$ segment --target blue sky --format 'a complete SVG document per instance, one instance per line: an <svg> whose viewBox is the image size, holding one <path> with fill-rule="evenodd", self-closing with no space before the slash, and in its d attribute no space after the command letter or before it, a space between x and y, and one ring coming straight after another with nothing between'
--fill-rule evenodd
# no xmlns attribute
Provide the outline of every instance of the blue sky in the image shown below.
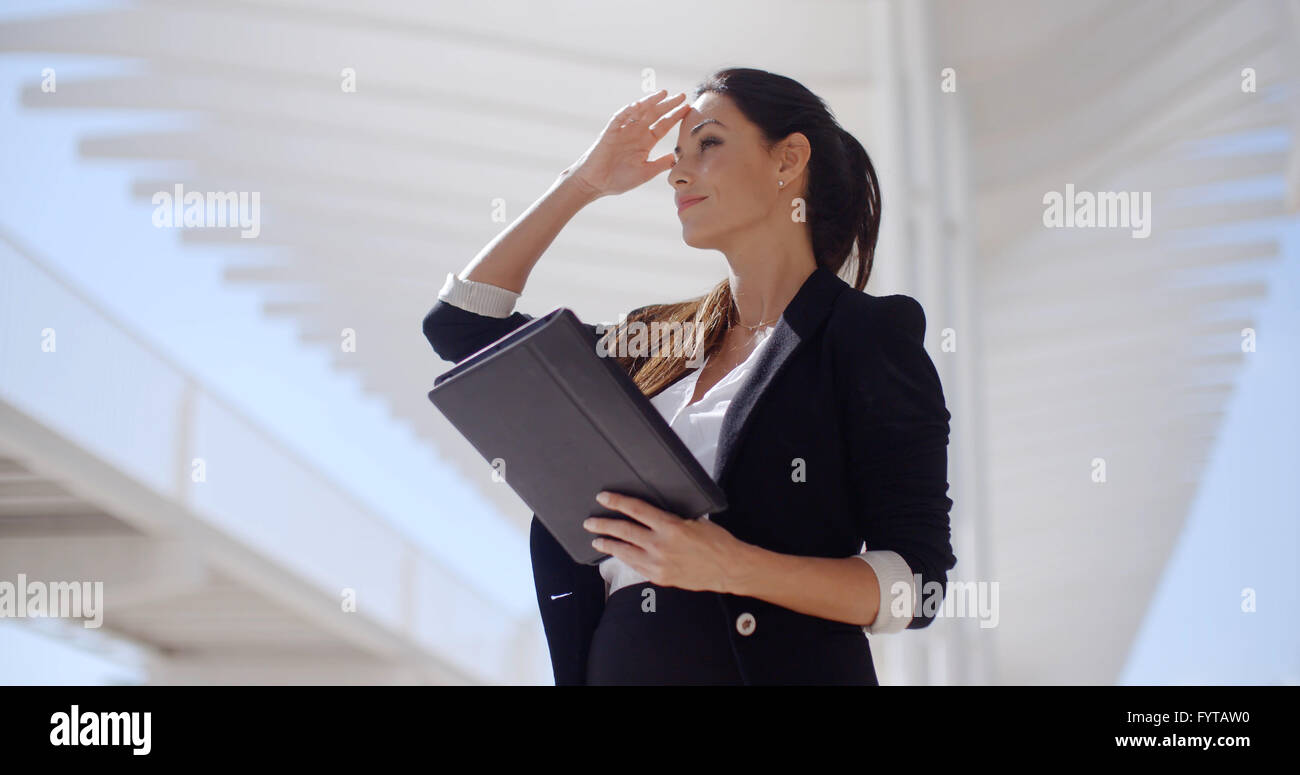
<svg viewBox="0 0 1300 775"><path fill-rule="evenodd" d="M1272 268L1270 294L1257 319L1257 352L1248 355L1192 508L1121 677L1123 684L1300 684L1300 561L1300 504L1294 489L1300 470L1300 267L1300 228L1284 228L1285 247L1282 260ZM1242 612L1242 592L1254 589L1256 611Z"/></svg>

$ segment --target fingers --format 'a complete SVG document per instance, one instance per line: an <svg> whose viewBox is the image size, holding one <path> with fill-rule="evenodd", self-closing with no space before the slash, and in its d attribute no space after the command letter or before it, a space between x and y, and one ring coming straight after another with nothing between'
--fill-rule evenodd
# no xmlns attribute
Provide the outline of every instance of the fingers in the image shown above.
<svg viewBox="0 0 1300 775"><path fill-rule="evenodd" d="M662 89L657 92L647 94L638 100L635 104L641 105L650 104L651 100L657 98L661 98L667 93L667 89Z"/></svg>
<svg viewBox="0 0 1300 775"><path fill-rule="evenodd" d="M649 108L653 109L663 103L659 102L668 94L666 89L662 89L657 92L652 93L644 96L633 104L637 107L642 109ZM668 102L674 102L678 98L674 98ZM684 97L684 93L680 96Z"/></svg>
<svg viewBox="0 0 1300 775"><path fill-rule="evenodd" d="M660 139L668 132L670 128L684 117L691 109L690 103L684 103L667 115L655 122L651 127L651 133L656 139Z"/></svg>
<svg viewBox="0 0 1300 775"><path fill-rule="evenodd" d="M610 118L610 125L615 126L622 126L630 118L635 116L641 105L640 101L626 104Z"/></svg>
<svg viewBox="0 0 1300 775"><path fill-rule="evenodd" d="M661 116L666 112L677 106L679 102L685 100L685 93L681 93L669 99L660 101L657 100L643 109L642 119L648 123L653 121ZM654 96L665 93L665 90L662 90Z"/></svg>
<svg viewBox="0 0 1300 775"><path fill-rule="evenodd" d="M644 546L651 533L649 529L636 523L621 519L591 517L583 522L583 527L592 533L612 537L637 546Z"/></svg>
<svg viewBox="0 0 1300 775"><path fill-rule="evenodd" d="M650 162L653 171L651 177L655 176L672 168L675 161L675 154L670 152Z"/></svg>
<svg viewBox="0 0 1300 775"><path fill-rule="evenodd" d="M667 91L661 89L660 91L646 95L636 101L625 105L613 117L621 123L632 117L640 117L642 109L653 99L661 98Z"/></svg>
<svg viewBox="0 0 1300 775"><path fill-rule="evenodd" d="M661 99L668 93L662 89L657 92L647 95L633 103L624 106L612 119L612 123L617 126L622 126L630 120L635 119L637 123L648 125L686 98L684 92L666 100Z"/></svg>
<svg viewBox="0 0 1300 775"><path fill-rule="evenodd" d="M625 514L652 529L657 529L666 525L665 515L667 514L651 504L641 499L623 494L603 491L596 499L606 507Z"/></svg>
<svg viewBox="0 0 1300 775"><path fill-rule="evenodd" d="M648 552L633 544L609 538L595 538L592 542L593 548L617 558L631 567L638 573L648 578L652 576L648 563L650 556Z"/></svg>

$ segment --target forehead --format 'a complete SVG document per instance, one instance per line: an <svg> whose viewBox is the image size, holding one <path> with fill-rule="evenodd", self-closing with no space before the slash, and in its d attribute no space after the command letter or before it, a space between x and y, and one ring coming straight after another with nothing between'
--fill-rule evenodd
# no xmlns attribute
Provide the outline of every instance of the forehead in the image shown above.
<svg viewBox="0 0 1300 775"><path fill-rule="evenodd" d="M683 117L678 126L678 136L679 142L690 137L691 130L710 118L724 123L723 131L741 129L741 115L726 97L713 92L706 92L694 101L690 109ZM717 124L707 124L706 126L717 128Z"/></svg>

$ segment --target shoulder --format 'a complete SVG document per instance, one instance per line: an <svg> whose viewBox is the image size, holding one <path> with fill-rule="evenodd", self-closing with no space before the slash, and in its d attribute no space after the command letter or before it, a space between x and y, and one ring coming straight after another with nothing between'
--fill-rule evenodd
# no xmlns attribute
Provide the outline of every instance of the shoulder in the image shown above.
<svg viewBox="0 0 1300 775"><path fill-rule="evenodd" d="M926 318L922 305L913 297L903 294L877 296L850 288L839 295L830 319L830 333L837 346L860 350L874 342L901 339L906 342L923 344L926 327Z"/></svg>
<svg viewBox="0 0 1300 775"><path fill-rule="evenodd" d="M892 422L920 421L924 418L948 419L940 376L924 344L926 321L922 305L913 297L902 294L875 296L851 290L841 294L836 304L836 318L830 332L832 369L841 390L854 399L850 403L869 412L888 412Z"/></svg>

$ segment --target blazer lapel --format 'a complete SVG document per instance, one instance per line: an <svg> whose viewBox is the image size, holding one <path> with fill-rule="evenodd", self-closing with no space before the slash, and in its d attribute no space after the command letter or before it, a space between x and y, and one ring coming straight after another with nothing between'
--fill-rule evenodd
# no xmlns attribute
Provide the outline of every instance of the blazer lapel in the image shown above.
<svg viewBox="0 0 1300 775"><path fill-rule="evenodd" d="M716 481L722 483L734 458L734 453L744 436L754 409L761 402L769 386L802 343L810 338L829 313L838 294L851 287L833 272L819 264L808 277L787 306L774 328L770 341L759 355L752 373L733 399L725 413L719 435L717 460L715 465Z"/></svg>

